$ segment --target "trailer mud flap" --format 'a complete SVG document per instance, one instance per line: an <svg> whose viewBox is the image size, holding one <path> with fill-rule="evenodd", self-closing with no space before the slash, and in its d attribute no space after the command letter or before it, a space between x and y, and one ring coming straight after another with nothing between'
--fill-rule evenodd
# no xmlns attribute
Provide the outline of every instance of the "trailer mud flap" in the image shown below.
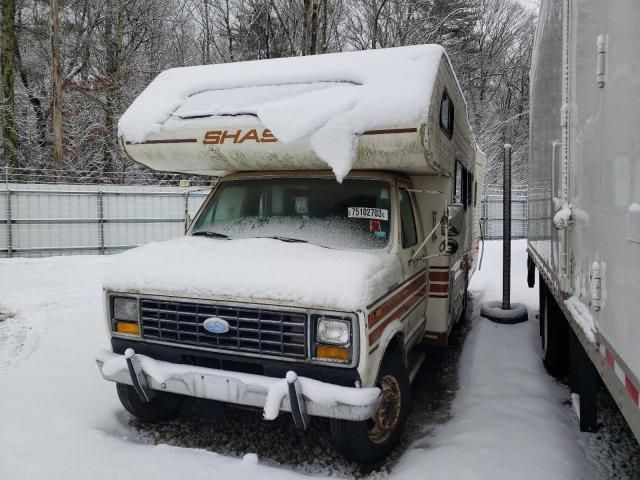
<svg viewBox="0 0 640 480"><path fill-rule="evenodd" d="M570 376L569 380L571 393L578 393L579 399L579 416L580 430L584 432L596 432L598 428L597 425L597 393L599 377L596 369L574 331L570 328L569 341L570 367Z"/></svg>

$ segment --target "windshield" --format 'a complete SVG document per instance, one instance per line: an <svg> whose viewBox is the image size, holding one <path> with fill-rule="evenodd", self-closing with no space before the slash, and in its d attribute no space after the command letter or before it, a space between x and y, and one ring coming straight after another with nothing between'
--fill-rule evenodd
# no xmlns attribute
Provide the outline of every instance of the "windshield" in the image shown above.
<svg viewBox="0 0 640 480"><path fill-rule="evenodd" d="M258 237L277 238L284 241L303 241L331 248L360 249L384 248L388 244L391 216L389 183L382 181L358 180L345 180L341 185L333 179L264 179L227 181L221 184L196 221L192 230L191 235L204 235L219 239L254 238Z"/></svg>

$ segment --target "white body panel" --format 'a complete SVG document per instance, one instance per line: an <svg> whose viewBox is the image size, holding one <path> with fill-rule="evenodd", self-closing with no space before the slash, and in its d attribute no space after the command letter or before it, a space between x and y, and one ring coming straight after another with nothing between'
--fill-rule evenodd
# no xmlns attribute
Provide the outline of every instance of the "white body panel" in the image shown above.
<svg viewBox="0 0 640 480"><path fill-rule="evenodd" d="M529 246L532 256L583 343L588 343L587 337L562 302L570 296L578 297L594 321L596 345L588 346L587 350L635 433L640 439L640 410L637 393L640 375L640 295L640 214L633 205L640 203L640 144L638 140L640 77L640 4L633 0L548 0L542 4L532 71L531 130L529 206ZM564 202L569 205L572 213L569 227L559 231L554 228L552 219ZM602 355L604 347L624 372L622 380L614 375Z"/></svg>

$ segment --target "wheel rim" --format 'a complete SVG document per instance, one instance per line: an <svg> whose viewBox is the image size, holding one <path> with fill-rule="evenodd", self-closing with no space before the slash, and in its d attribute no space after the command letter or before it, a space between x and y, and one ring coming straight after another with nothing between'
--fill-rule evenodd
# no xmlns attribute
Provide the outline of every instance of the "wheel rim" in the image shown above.
<svg viewBox="0 0 640 480"><path fill-rule="evenodd" d="M379 386L382 391L382 398L375 414L372 420L373 423L368 432L371 442L378 444L384 442L390 437L399 422L401 409L401 393L400 386L396 378L390 375L386 375L381 378L379 382Z"/></svg>

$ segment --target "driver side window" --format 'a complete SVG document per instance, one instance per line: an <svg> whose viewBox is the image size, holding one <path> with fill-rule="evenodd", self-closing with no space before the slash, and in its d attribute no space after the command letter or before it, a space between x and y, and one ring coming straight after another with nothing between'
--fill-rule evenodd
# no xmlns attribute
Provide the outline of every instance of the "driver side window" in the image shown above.
<svg viewBox="0 0 640 480"><path fill-rule="evenodd" d="M400 196L400 209L401 231L402 248L405 249L417 244L417 231L414 213L409 192L401 188L399 192Z"/></svg>

